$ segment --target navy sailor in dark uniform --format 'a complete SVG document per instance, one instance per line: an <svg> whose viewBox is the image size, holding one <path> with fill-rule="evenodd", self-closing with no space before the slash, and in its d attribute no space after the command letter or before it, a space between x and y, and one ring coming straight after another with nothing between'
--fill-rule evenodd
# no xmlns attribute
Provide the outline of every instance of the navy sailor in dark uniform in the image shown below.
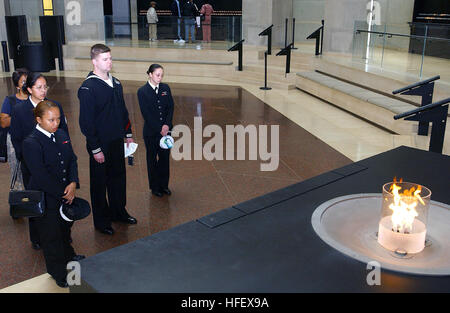
<svg viewBox="0 0 450 313"><path fill-rule="evenodd" d="M161 148L159 144L162 136L166 136L173 126L172 123L174 108L174 103L170 88L168 85L161 82L164 73L162 65L156 64L152 64L148 70L149 80L144 86L140 87L137 93L140 107L144 120L144 125L143 134L147 152L147 166L149 186L154 195L161 197L164 193L170 195L172 191L168 188L169 178L169 162L170 150Z"/></svg>
<svg viewBox="0 0 450 313"><path fill-rule="evenodd" d="M35 117L38 123L27 138L23 142L23 157L31 174L27 188L31 190L39 190L45 192L45 212L43 216L35 219L48 273L52 276L60 287L69 287L66 281L67 273L67 263L71 261L79 261L85 257L81 255L76 255L70 243L70 231L71 223L64 220L59 212L63 202L71 204L75 196L75 190L79 185L77 162L77 158L73 151L69 137L65 131L59 128L61 116L59 106L51 101L45 100L39 103L34 110Z"/></svg>
<svg viewBox="0 0 450 313"><path fill-rule="evenodd" d="M25 189L29 189L28 185L30 178L30 173L26 163L23 159L23 140L35 129L36 121L33 110L39 102L46 100L48 89L46 77L39 73L33 72L28 74L26 81L22 88L29 96L24 102L18 103L14 106L11 112L11 121L10 130L11 140L15 150L17 160L21 162L21 167L24 185ZM32 243L32 247L37 250L40 249L40 242L36 227L34 224L34 218L29 218L29 225L30 239ZM60 104L55 101L52 102L59 107L61 118L59 128L63 129L68 135L68 129L65 116Z"/></svg>
<svg viewBox="0 0 450 313"><path fill-rule="evenodd" d="M111 225L112 220L130 224L137 224L136 219L128 214L126 207L126 173L124 153L124 138L127 144L134 142L127 108L125 105L122 86L119 80L111 76L112 61L110 48L102 44L97 44L91 47L91 58L94 69L87 77L78 90L78 96L80 103L80 109L79 122L82 133L86 136L87 148L90 158L90 185L91 203L95 228L105 234L112 235L114 231Z"/></svg>

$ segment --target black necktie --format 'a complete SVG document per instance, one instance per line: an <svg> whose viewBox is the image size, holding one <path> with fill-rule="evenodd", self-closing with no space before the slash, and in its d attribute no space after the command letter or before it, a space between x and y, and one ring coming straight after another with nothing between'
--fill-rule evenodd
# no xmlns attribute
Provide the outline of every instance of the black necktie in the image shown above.
<svg viewBox="0 0 450 313"><path fill-rule="evenodd" d="M55 135L53 134L51 134L51 138L53 142L56 142L55 137Z"/></svg>
<svg viewBox="0 0 450 313"><path fill-rule="evenodd" d="M155 87L155 93L158 94L158 87Z"/></svg>

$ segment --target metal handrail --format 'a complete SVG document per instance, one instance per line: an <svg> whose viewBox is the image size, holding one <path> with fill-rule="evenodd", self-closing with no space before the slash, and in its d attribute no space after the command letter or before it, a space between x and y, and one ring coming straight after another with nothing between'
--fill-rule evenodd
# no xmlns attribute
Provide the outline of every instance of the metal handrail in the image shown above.
<svg viewBox="0 0 450 313"><path fill-rule="evenodd" d="M382 32L371 31L363 30L358 30L360 29L356 30L356 34L357 34L361 32L377 34L383 35L394 36L404 37L413 38L423 39L432 40L439 40L446 41L450 42L450 39L441 38L437 37L433 37L414 35L409 35L392 33Z"/></svg>
<svg viewBox="0 0 450 313"><path fill-rule="evenodd" d="M438 79L440 79L440 75L438 75L428 79L414 83L405 87L403 87L392 92L393 94L397 94L413 88L423 85L427 84Z"/></svg>
<svg viewBox="0 0 450 313"><path fill-rule="evenodd" d="M441 100L416 109L399 114L394 116L395 121L396 120L402 118L407 117L411 115L435 108L446 104L450 102L450 98L446 98L446 99Z"/></svg>

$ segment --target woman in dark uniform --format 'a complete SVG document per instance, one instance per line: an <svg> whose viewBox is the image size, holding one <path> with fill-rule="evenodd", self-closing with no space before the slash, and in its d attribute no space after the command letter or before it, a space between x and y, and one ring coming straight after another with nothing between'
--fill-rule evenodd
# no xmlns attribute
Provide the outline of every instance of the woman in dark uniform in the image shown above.
<svg viewBox="0 0 450 313"><path fill-rule="evenodd" d="M44 191L46 204L44 216L35 218L37 228L46 263L47 271L55 280L59 287L68 287L66 280L67 273L66 268L68 262L82 260L84 256L76 255L70 243L70 224L61 217L60 210L63 202L71 204L75 196L75 190L79 182L77 166L77 158L73 151L69 137L65 131L59 128L61 115L58 105L45 99L39 103L34 110L37 125L23 142L23 157L31 175L28 185L28 189Z"/></svg>
<svg viewBox="0 0 450 313"><path fill-rule="evenodd" d="M164 193L170 195L172 191L168 188L169 176L169 160L170 150L161 148L159 143L162 136L166 136L173 126L172 121L174 108L174 104L170 88L167 84L161 83L164 74L162 65L152 63L147 72L149 79L145 85L139 88L137 93L140 107L145 122L144 125L143 134L147 152L147 165L149 186L155 196L161 197Z"/></svg>
<svg viewBox="0 0 450 313"><path fill-rule="evenodd" d="M23 162L23 155L22 144L24 139L32 132L36 125L36 121L34 115L33 110L37 105L40 102L46 99L48 88L46 79L42 74L33 72L28 74L25 84L22 88L28 95L28 99L21 103L17 103L13 108L11 112L11 121L10 130L11 140L15 150L17 160L21 162L21 166L24 188L29 189L28 185L30 177L29 171L25 162ZM34 222L34 218L30 218L29 223L30 239L32 243L32 247L37 250L40 249L40 242ZM56 102L53 102L60 108L61 120L59 126L61 128L68 134L68 130L65 117L60 104Z"/></svg>
<svg viewBox="0 0 450 313"><path fill-rule="evenodd" d="M15 105L24 101L28 99L28 94L24 92L22 88L25 83L27 78L28 72L25 68L20 68L13 72L12 77L13 82L16 89L16 93L12 95L6 97L2 105L0 116L0 127L8 129L7 140L7 155L9 166L10 166L11 176L12 177L17 164L17 160L14 148L12 143L10 134L9 129L11 122L11 113L12 109ZM17 174L16 185L16 190L23 190L23 186L22 175L20 169Z"/></svg>

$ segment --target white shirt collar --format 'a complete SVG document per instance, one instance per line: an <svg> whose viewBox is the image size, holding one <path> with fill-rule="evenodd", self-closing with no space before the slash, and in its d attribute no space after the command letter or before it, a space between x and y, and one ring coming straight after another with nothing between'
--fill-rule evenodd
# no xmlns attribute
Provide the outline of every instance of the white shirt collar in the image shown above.
<svg viewBox="0 0 450 313"><path fill-rule="evenodd" d="M31 96L29 96L29 99L32 104L34 107L35 109L37 105L38 104L33 101Z"/></svg>
<svg viewBox="0 0 450 313"><path fill-rule="evenodd" d="M154 86L149 80L148 82L150 86L151 86L154 91L156 87L157 88L159 89L159 84L156 86Z"/></svg>
<svg viewBox="0 0 450 313"><path fill-rule="evenodd" d="M36 129L43 133L44 134L49 138L51 138L52 133L49 132L45 130L41 127L40 126L39 124L36 124Z"/></svg>
<svg viewBox="0 0 450 313"><path fill-rule="evenodd" d="M108 78L105 80L96 74L94 73L86 78L86 80L88 79L95 78L99 79L103 81L109 85L109 86L114 88L113 81L113 76L108 71Z"/></svg>

